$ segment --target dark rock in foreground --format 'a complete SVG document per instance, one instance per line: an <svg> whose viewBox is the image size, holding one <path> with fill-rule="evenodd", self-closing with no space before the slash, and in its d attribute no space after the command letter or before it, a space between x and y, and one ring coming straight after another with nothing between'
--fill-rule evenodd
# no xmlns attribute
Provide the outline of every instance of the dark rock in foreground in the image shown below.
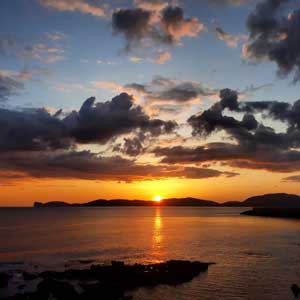
<svg viewBox="0 0 300 300"><path fill-rule="evenodd" d="M298 298L300 294L300 288L296 285L298 284L293 284L291 287L292 292L296 299L297 298Z"/></svg>
<svg viewBox="0 0 300 300"><path fill-rule="evenodd" d="M34 274L24 271L22 274L25 281L33 280L34 279L38 278L38 275Z"/></svg>
<svg viewBox="0 0 300 300"><path fill-rule="evenodd" d="M255 207L257 208L252 208L252 210L246 211L241 213L242 215L255 216L273 217L286 218L300 219L300 209L298 208L263 208Z"/></svg>
<svg viewBox="0 0 300 300"><path fill-rule="evenodd" d="M63 272L59 272L47 271L39 274L40 281L35 292L23 294L19 294L6 299L15 300L25 299L36 300L48 300L51 296L58 300L84 300L103 299L107 300L130 299L126 296L126 292L140 287L153 287L160 284L171 285L178 285L189 281L203 272L207 270L210 263L195 262L187 261L172 260L167 262L147 265L136 264L134 265L126 265L122 262L113 261L111 265L106 266L98 265L91 266L91 268L82 270L67 270ZM77 282L77 288L72 284Z"/></svg>
<svg viewBox="0 0 300 300"><path fill-rule="evenodd" d="M7 287L8 284L11 277L9 274L5 273L0 273L0 288L3 288Z"/></svg>

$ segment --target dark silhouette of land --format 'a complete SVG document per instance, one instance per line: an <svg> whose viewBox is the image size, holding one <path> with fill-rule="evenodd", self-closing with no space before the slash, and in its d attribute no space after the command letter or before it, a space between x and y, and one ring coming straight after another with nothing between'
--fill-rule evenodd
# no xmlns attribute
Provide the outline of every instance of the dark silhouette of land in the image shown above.
<svg viewBox="0 0 300 300"><path fill-rule="evenodd" d="M255 207L251 209L253 210L249 210L241 213L242 215L255 216L271 217L288 218L300 219L300 208L296 208L270 207L265 208L261 207Z"/></svg>
<svg viewBox="0 0 300 300"><path fill-rule="evenodd" d="M123 206L189 206L212 207L258 207L271 208L275 207L280 208L300 208L300 196L291 194L280 193L276 194L269 194L251 197L246 199L245 201L231 201L223 203L219 203L211 200L207 200L194 198L174 198L164 199L159 203L154 201L140 200L115 199L111 200L100 199L85 203L80 204L76 203L71 204L69 203L56 201L44 203L38 202L34 202L34 207L100 207Z"/></svg>
<svg viewBox="0 0 300 300"><path fill-rule="evenodd" d="M37 300L47 300L51 298L59 300L94 300L98 299L113 300L125 300L133 299L125 293L140 287L153 287L162 284L175 286L189 281L203 272L207 271L210 264L196 261L186 261L172 260L164 263L160 263L147 265L138 264L132 265L126 265L120 261L114 261L109 265L93 265L87 269L70 269L62 272L46 271L40 274L34 274L26 279L23 273L23 279L25 283L32 280L38 279L41 281L37 284L37 288L35 292L20 293L5 300L22 300L26 299ZM80 286L81 292L76 291L75 285ZM5 283L7 286L8 282L5 277Z"/></svg>

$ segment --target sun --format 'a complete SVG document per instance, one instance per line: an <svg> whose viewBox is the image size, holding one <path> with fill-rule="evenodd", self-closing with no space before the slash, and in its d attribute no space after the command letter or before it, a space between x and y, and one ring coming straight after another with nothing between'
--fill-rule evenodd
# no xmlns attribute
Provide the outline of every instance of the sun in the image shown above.
<svg viewBox="0 0 300 300"><path fill-rule="evenodd" d="M157 195L152 199L156 202L160 202L162 199L160 195Z"/></svg>

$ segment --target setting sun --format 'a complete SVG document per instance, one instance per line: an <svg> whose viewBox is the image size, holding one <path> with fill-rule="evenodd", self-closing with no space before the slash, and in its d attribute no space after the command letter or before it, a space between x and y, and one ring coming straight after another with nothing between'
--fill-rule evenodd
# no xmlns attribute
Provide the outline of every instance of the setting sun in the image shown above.
<svg viewBox="0 0 300 300"><path fill-rule="evenodd" d="M162 199L160 195L157 195L152 199L156 202L160 202Z"/></svg>

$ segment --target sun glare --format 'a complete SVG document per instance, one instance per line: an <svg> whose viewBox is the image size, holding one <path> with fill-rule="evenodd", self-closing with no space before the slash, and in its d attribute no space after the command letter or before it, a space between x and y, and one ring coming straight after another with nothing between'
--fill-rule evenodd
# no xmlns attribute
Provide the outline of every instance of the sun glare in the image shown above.
<svg viewBox="0 0 300 300"><path fill-rule="evenodd" d="M156 202L160 202L162 199L160 195L157 195L152 199Z"/></svg>

